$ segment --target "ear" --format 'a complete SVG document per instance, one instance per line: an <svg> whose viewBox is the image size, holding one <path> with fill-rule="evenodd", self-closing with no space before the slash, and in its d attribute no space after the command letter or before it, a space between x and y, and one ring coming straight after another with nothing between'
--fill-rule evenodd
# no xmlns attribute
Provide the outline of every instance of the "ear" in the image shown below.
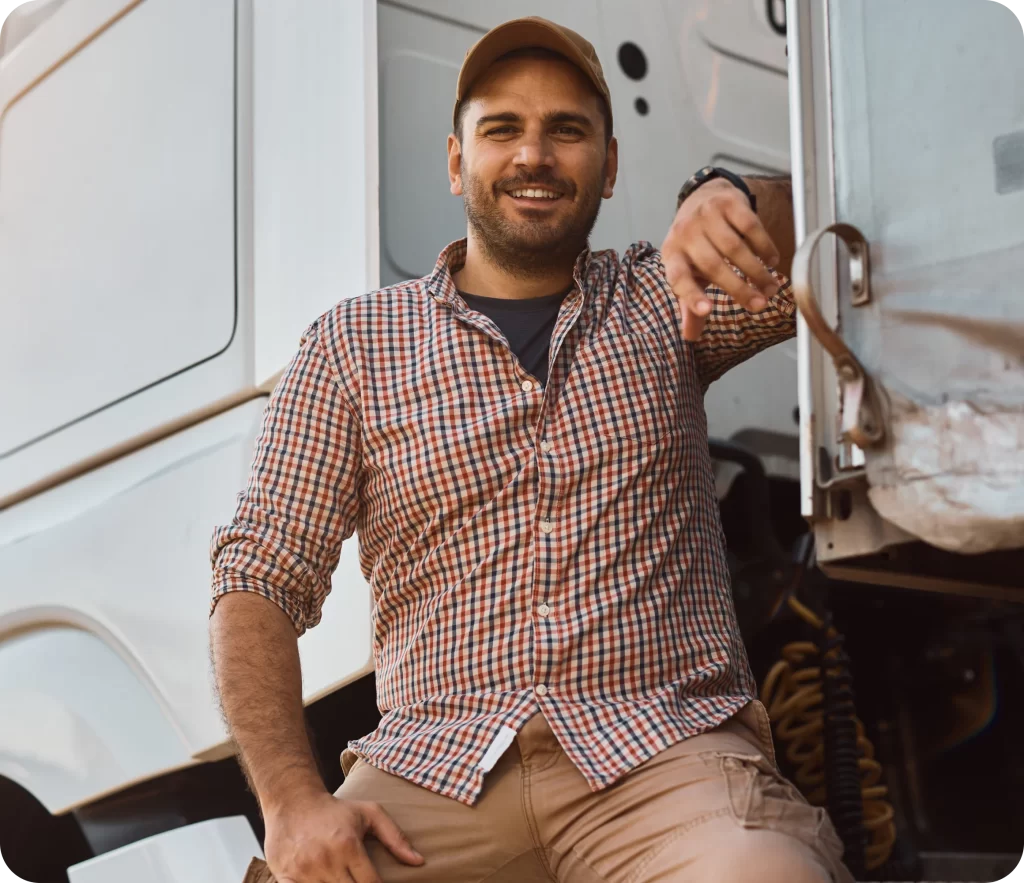
<svg viewBox="0 0 1024 883"><path fill-rule="evenodd" d="M449 134L447 141L448 163L448 172L450 184L450 192L454 195L461 196L463 192L462 187L462 182L461 165L462 155L461 148L457 139L454 134Z"/></svg>
<svg viewBox="0 0 1024 883"><path fill-rule="evenodd" d="M604 186L602 193L602 197L606 199L611 198L617 178L618 166L618 145L617 140L613 135L608 145L605 166Z"/></svg>

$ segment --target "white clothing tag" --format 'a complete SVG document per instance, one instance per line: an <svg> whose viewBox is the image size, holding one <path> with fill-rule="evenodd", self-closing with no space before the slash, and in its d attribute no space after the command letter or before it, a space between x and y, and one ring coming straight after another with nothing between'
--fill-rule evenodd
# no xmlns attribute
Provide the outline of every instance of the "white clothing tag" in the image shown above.
<svg viewBox="0 0 1024 883"><path fill-rule="evenodd" d="M516 735L516 731L506 726L502 726L483 757L479 766L485 772L489 772L509 747L512 743Z"/></svg>

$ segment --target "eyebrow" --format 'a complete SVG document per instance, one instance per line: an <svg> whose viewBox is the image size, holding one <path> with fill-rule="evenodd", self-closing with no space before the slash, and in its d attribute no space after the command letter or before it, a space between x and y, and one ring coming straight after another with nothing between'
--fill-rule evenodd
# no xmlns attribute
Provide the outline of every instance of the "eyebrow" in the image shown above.
<svg viewBox="0 0 1024 883"><path fill-rule="evenodd" d="M584 127L594 128L594 121L588 115L567 111L554 111L545 115L541 121L546 125L561 123L575 123ZM523 117L515 112L508 111L500 113L490 114L480 117L476 123L477 130L488 124L497 122L514 123L519 123L523 122Z"/></svg>

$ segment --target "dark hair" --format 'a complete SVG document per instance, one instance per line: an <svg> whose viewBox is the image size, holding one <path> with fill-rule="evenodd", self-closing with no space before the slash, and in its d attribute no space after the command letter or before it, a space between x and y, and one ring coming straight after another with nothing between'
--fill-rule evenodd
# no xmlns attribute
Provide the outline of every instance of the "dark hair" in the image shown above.
<svg viewBox="0 0 1024 883"><path fill-rule="evenodd" d="M572 64L570 60L560 53L543 47L523 47L504 54L498 58L495 62L516 58L538 58L562 60ZM605 143L607 148L612 136L612 120L610 108L604 96L595 89L588 78L588 83L599 100L602 116L604 121ZM471 89L462 99L459 104L456 113L454 134L460 145L462 144L462 132L466 111L471 94Z"/></svg>

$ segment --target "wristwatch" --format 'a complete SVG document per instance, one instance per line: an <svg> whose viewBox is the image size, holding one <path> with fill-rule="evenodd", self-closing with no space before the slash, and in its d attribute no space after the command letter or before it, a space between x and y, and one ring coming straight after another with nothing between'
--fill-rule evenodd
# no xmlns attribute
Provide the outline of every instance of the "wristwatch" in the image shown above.
<svg viewBox="0 0 1024 883"><path fill-rule="evenodd" d="M756 214L757 208L756 198L741 177L723 168L706 166L694 174L683 186L679 192L677 199L677 211L685 199L701 186L711 180L718 178L726 180L745 194L749 201L752 209Z"/></svg>

